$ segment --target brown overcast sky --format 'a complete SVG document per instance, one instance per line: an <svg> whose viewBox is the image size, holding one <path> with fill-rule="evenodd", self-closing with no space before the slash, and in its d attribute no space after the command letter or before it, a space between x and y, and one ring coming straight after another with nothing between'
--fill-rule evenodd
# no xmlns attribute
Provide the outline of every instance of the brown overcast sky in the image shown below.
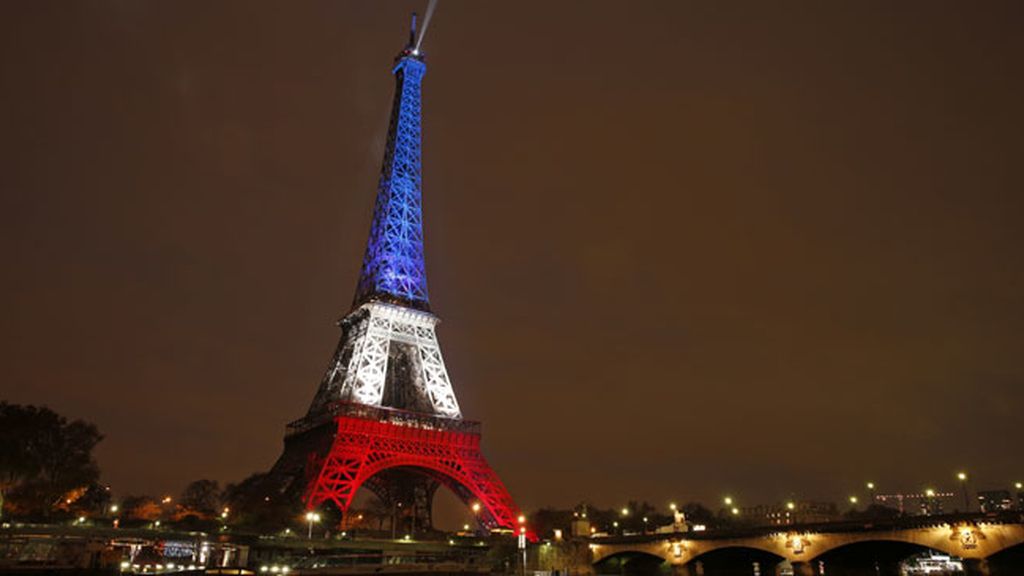
<svg viewBox="0 0 1024 576"><path fill-rule="evenodd" d="M1017 2L489 2L442 0L426 39L424 183L428 269L443 349L465 414L484 421L485 451L524 508L589 499L611 506L628 498L713 500L728 490L749 502L796 496L840 498L872 479L888 491L952 485L955 471L966 467L982 488L1024 478L1020 451L1024 400L1024 143L1024 4ZM82 1L17 0L0 3L0 255L3 259L0 399L40 404L97 423L106 436L98 452L105 480L121 492L176 492L192 478L235 480L270 466L279 453L284 425L307 407L339 336L332 322L348 311L368 228L393 85L388 66L405 39L408 13L426 2Z"/></svg>

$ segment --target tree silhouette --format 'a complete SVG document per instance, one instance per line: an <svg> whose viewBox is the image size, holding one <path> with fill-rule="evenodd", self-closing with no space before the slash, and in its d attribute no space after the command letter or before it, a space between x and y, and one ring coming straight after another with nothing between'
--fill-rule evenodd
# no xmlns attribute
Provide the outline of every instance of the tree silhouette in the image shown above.
<svg viewBox="0 0 1024 576"><path fill-rule="evenodd" d="M95 425L79 420L70 421L46 407L24 406L0 402L0 502L24 515L49 515L68 492L91 485L99 479L99 469L92 455L93 448L103 439Z"/></svg>

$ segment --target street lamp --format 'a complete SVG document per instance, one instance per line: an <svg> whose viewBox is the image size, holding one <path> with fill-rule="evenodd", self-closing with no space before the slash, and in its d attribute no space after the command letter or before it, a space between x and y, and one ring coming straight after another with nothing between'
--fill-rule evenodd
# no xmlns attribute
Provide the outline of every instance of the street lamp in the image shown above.
<svg viewBox="0 0 1024 576"><path fill-rule="evenodd" d="M644 516L642 519L644 526L644 534L648 533L647 532L648 526L648 517Z"/></svg>
<svg viewBox="0 0 1024 576"><path fill-rule="evenodd" d="M934 499L936 495L936 491L930 487L925 490L926 502L926 510L928 515L931 515L934 511Z"/></svg>
<svg viewBox="0 0 1024 576"><path fill-rule="evenodd" d="M625 517L629 515L629 509L626 507L625 507L621 509L621 514L624 518Z"/></svg>
<svg viewBox="0 0 1024 576"><path fill-rule="evenodd" d="M307 539L312 539L312 534L313 524L320 522L321 518L320 514L316 512L310 511L306 513L305 518L308 523L308 532Z"/></svg>
<svg viewBox="0 0 1024 576"><path fill-rule="evenodd" d="M726 496L723 501L726 506L732 506L733 504L733 498Z"/></svg>
<svg viewBox="0 0 1024 576"><path fill-rule="evenodd" d="M964 500L964 512L970 512L970 506L968 494L968 488L967 486L968 476L966 472L960 471L962 472L957 473L957 478L961 483L961 488Z"/></svg>

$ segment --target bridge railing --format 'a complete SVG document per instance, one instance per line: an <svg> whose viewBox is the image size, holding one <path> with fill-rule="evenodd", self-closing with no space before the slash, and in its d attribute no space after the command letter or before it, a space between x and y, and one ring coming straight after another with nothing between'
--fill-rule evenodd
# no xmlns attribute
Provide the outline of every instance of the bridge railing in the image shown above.
<svg viewBox="0 0 1024 576"><path fill-rule="evenodd" d="M594 539L609 543L636 543L657 541L675 538L684 538L690 540L706 540L728 538L743 538L775 533L796 532L828 533L847 532L868 532L872 531L926 528L945 525L954 525L965 522L971 523L1012 524L1024 523L1024 511L1007 511L996 513L961 513L925 516L913 516L847 519L830 522L782 525L736 526L688 532L636 534L600 537Z"/></svg>

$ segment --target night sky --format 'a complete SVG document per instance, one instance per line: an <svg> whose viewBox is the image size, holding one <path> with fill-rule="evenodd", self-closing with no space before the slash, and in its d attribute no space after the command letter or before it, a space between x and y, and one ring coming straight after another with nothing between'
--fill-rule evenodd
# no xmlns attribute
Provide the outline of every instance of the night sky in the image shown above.
<svg viewBox="0 0 1024 576"><path fill-rule="evenodd" d="M710 503L730 492L744 504L794 497L841 499L873 479L883 492L955 486L954 472L966 468L978 489L1023 480L1024 345L1024 4L1017 2L490 2L441 0L424 43L424 204L430 291L446 361L466 417L484 421L484 450L522 506L702 499ZM0 3L0 256L3 260L0 400L38 404L96 423L107 437L97 451L104 478L119 493L177 493L191 479L234 481L269 468L280 452L285 423L304 414L337 343L336 319L348 313L367 236L393 88L391 60L405 42L408 14L425 2L22 1Z"/></svg>

